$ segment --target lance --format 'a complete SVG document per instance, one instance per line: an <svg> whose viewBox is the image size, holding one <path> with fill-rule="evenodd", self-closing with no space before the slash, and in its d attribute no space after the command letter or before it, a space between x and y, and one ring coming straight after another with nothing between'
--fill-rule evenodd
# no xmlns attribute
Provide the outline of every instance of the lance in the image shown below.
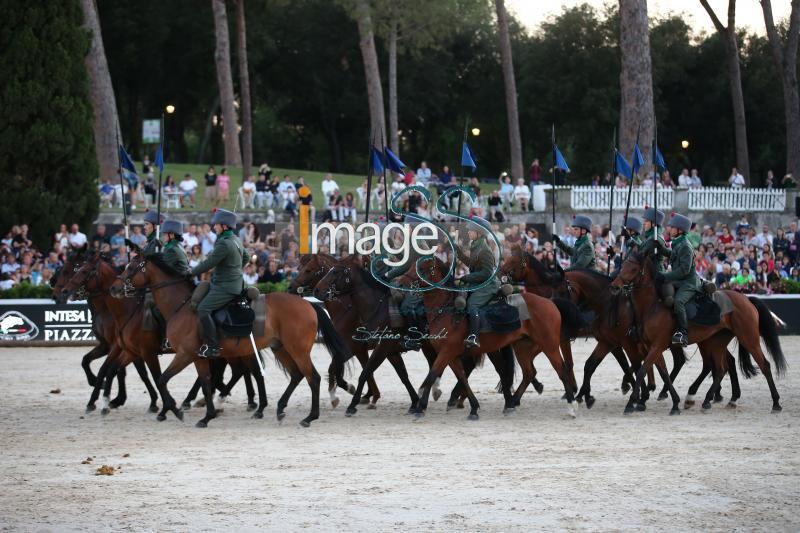
<svg viewBox="0 0 800 533"><path fill-rule="evenodd" d="M374 169L372 158L373 158L373 132L371 128L368 141L368 154L367 161L368 165L367 174L367 183L365 211L365 222L369 222L370 202L372 188L371 187Z"/></svg>
<svg viewBox="0 0 800 533"><path fill-rule="evenodd" d="M385 210L386 224L390 223L389 222L389 216L390 212L389 205L390 200L389 193L389 185L387 180L386 167L388 163L388 158L386 154L385 138L384 137L383 130L381 130L380 134L383 157L384 157L383 165L383 178L384 186L385 206Z"/></svg>
<svg viewBox="0 0 800 533"><path fill-rule="evenodd" d="M615 180L617 175L616 154L616 127L614 127L614 131L612 137L612 155L610 193L609 223L609 233L611 235L613 219L614 191ZM607 274L610 275L611 258L609 256L607 263Z"/></svg>
<svg viewBox="0 0 800 533"><path fill-rule="evenodd" d="M635 159L635 148L632 153L631 162L632 172L630 177L625 210L624 221L628 221L627 220L629 213L630 203L633 183L636 173L632 171L635 164L634 157ZM635 145L638 145L640 130L640 124L637 128L637 134L636 141ZM625 244L625 238L623 235L622 242L624 248Z"/></svg>
<svg viewBox="0 0 800 533"><path fill-rule="evenodd" d="M120 194L122 195L123 215L123 220L125 231L125 238L127 243L129 239L129 227L127 217L127 209L126 200L124 192L124 188L120 148L121 146L119 136L120 127L117 121L116 136L118 167L118 173L120 181ZM128 262L130 262L130 248L126 245L126 250L128 258Z"/></svg>
<svg viewBox="0 0 800 533"><path fill-rule="evenodd" d="M159 175L157 195L157 218L158 224L156 227L156 239L160 239L161 205L162 182L164 153L164 127L165 125L163 112L162 112L160 124L160 140L161 160L159 166Z"/></svg>
<svg viewBox="0 0 800 533"><path fill-rule="evenodd" d="M656 243L659 235L659 228L657 215L658 211L657 206L658 205L657 198L657 176L656 172L657 164L656 160L657 146L657 126L655 116L654 117L654 131L651 152L651 158L653 166L653 191L654 195L653 202L655 212L654 221L654 232Z"/></svg>
<svg viewBox="0 0 800 533"><path fill-rule="evenodd" d="M556 155L555 132L555 127L553 122L551 136L553 160L552 177L552 236L556 236L556 218L555 214L556 210L556 178L557 164Z"/></svg>
<svg viewBox="0 0 800 533"><path fill-rule="evenodd" d="M463 136L462 145L462 152L463 152L464 143L468 142L467 141L469 119L469 115L465 120L464 132ZM459 187L463 187L464 176L463 153L462 155L460 168L461 170L459 182ZM459 218L461 214L461 204L463 193L460 189L458 193L458 198L457 211Z"/></svg>

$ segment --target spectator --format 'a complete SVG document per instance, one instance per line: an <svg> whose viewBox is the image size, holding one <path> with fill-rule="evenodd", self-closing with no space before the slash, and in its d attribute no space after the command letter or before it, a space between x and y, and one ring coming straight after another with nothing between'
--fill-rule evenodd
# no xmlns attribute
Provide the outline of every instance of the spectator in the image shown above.
<svg viewBox="0 0 800 533"><path fill-rule="evenodd" d="M179 188L181 192L181 203L184 208L186 204L187 199L192 208L195 208L196 191L198 188L197 182L187 173L179 184Z"/></svg>
<svg viewBox="0 0 800 533"><path fill-rule="evenodd" d="M242 198L244 206L244 209L253 209L255 206L255 200L257 192L256 184L252 175L250 175L243 184L241 189L242 191Z"/></svg>
<svg viewBox="0 0 800 533"><path fill-rule="evenodd" d="M170 174L166 178L165 182L162 187L164 193L177 193L178 189L174 181L174 179Z"/></svg>
<svg viewBox="0 0 800 533"><path fill-rule="evenodd" d="M664 170L661 183L659 185L663 186L665 188L671 188L669 189L675 188L675 184L672 180L672 179L668 170Z"/></svg>
<svg viewBox="0 0 800 533"><path fill-rule="evenodd" d="M337 183L333 179L332 175L329 173L325 175L323 180L321 184L321 188L323 195L323 199L328 200L334 193L338 194L339 187Z"/></svg>
<svg viewBox="0 0 800 533"><path fill-rule="evenodd" d="M142 166L142 171L143 175L152 175L154 172L153 167L150 162L149 155L145 154L143 159Z"/></svg>
<svg viewBox="0 0 800 533"><path fill-rule="evenodd" d="M691 174L690 184L690 188L701 188L703 187L702 182L698 174L698 170L696 169L692 169Z"/></svg>
<svg viewBox="0 0 800 533"><path fill-rule="evenodd" d="M270 184L267 178L266 174L261 174L260 172L258 180L255 184L256 189L255 198L255 205L256 209L263 209L272 208L274 196L270 189Z"/></svg>
<svg viewBox="0 0 800 533"><path fill-rule="evenodd" d="M691 185L691 178L689 174L689 170L687 168L683 168L681 173L678 178L678 186L682 188L689 188Z"/></svg>
<svg viewBox="0 0 800 533"><path fill-rule="evenodd" d="M500 178L500 186L499 195L504 205L509 208L513 205L514 195L514 186L511 182L511 178L506 174L508 173L503 173Z"/></svg>
<svg viewBox="0 0 800 533"><path fill-rule="evenodd" d="M416 173L416 183L424 187L427 187L431 180L431 171L428 167L426 161L422 161Z"/></svg>
<svg viewBox="0 0 800 533"><path fill-rule="evenodd" d="M781 254L788 255L790 243L786 237L785 232L783 228L777 228L775 236L772 240L772 247L776 254Z"/></svg>
<svg viewBox="0 0 800 533"><path fill-rule="evenodd" d="M110 179L106 178L103 183L99 188L99 192L101 203L106 203L108 208L113 207L115 196L115 189L111 184Z"/></svg>
<svg viewBox="0 0 800 533"><path fill-rule="evenodd" d="M745 187L745 179L738 171L736 167L732 167L731 175L728 180L729 184L732 189L741 189Z"/></svg>
<svg viewBox="0 0 800 533"><path fill-rule="evenodd" d="M272 174L272 170L269 165L265 162L260 165L259 170L258 172L259 176L264 176L266 179L266 181L270 181Z"/></svg>
<svg viewBox="0 0 800 533"><path fill-rule="evenodd" d="M198 235L197 224L189 224L186 229L186 230L182 235L183 240L182 244L185 249L190 249L195 245L199 244L200 240Z"/></svg>
<svg viewBox="0 0 800 533"><path fill-rule="evenodd" d="M285 194L286 190L290 187L294 188L294 186L291 182L289 175L283 175L283 181L277 185L277 189L281 196L283 201L285 202Z"/></svg>
<svg viewBox="0 0 800 533"><path fill-rule="evenodd" d="M770 231L768 225L763 225L761 233L754 238L758 247L763 248L765 244L773 245L772 244L774 238Z"/></svg>
<svg viewBox="0 0 800 533"><path fill-rule="evenodd" d="M765 183L765 187L770 190L774 188L776 184L775 183L774 174L772 170L768 170L767 173Z"/></svg>
<svg viewBox="0 0 800 533"><path fill-rule="evenodd" d="M502 205L503 203L498 190L493 190L488 200L488 204L490 217L490 220L499 222L503 222L505 219L502 210Z"/></svg>
<svg viewBox="0 0 800 533"><path fill-rule="evenodd" d="M243 276L244 283L248 286L253 286L257 283L259 278L253 263L251 262L244 267Z"/></svg>
<svg viewBox="0 0 800 533"><path fill-rule="evenodd" d="M96 229L95 233L92 238L92 249L100 250L104 244L110 244L110 237L106 234L107 229L105 225L99 224Z"/></svg>
<svg viewBox="0 0 800 533"><path fill-rule="evenodd" d="M140 248L144 248L147 242L146 236L142 232L142 227L137 225L132 227L132 233L129 240L134 244Z"/></svg>
<svg viewBox="0 0 800 533"><path fill-rule="evenodd" d="M531 192L529 188L525 186L523 178L517 179L517 185L518 186L514 187L513 194L514 200L519 202L522 211L528 211L528 204L530 200L531 196Z"/></svg>
<svg viewBox="0 0 800 533"><path fill-rule="evenodd" d="M79 231L79 226L76 224L72 224L70 232L68 238L68 242L69 246L73 249L81 248L83 246L87 243L87 236L83 233Z"/></svg>
<svg viewBox="0 0 800 533"><path fill-rule="evenodd" d="M3 274L12 274L17 272L21 268L14 254L12 253L6 253L4 262L0 268L0 272Z"/></svg>
<svg viewBox="0 0 800 533"><path fill-rule="evenodd" d="M259 277L258 282L261 283L279 283L284 280L284 276L283 272L278 269L278 262L274 260L270 260L268 263L268 267L265 273Z"/></svg>
<svg viewBox="0 0 800 533"><path fill-rule="evenodd" d="M529 168L529 174L530 186L533 187L539 185L541 177L541 166L538 158L535 158Z"/></svg>
<svg viewBox="0 0 800 533"><path fill-rule="evenodd" d="M217 202L227 203L229 199L230 177L227 172L227 168L223 167L220 173L217 177L216 181L217 195Z"/></svg>
<svg viewBox="0 0 800 533"><path fill-rule="evenodd" d="M157 186L154 179L152 175L147 175L143 181L143 185L145 200L146 207L149 207L155 204L157 193Z"/></svg>
<svg viewBox="0 0 800 533"><path fill-rule="evenodd" d="M217 236L212 230L209 224L203 224L199 232L199 242L201 249L203 258L212 252Z"/></svg>
<svg viewBox="0 0 800 533"><path fill-rule="evenodd" d="M348 192L342 200L341 196L337 199L339 212L339 221L345 221L350 216L354 225L357 221L357 212L354 197L352 193Z"/></svg>
<svg viewBox="0 0 800 533"><path fill-rule="evenodd" d="M218 206L217 188L216 190L217 178L215 168L210 165L204 176L205 187L204 196L205 199L209 205Z"/></svg>

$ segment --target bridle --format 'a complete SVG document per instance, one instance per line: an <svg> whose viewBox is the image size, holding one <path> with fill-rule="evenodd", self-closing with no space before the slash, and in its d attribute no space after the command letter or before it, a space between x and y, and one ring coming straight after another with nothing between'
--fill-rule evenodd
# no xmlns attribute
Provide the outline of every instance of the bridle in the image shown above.
<svg viewBox="0 0 800 533"><path fill-rule="evenodd" d="M628 282L624 283L620 289L621 293L625 296L631 296L635 290L640 289L655 287L654 282L646 283L644 281L646 266L645 262L648 259L643 257L641 263L638 262L631 259L626 260L626 262L633 262L639 264L639 270L634 279Z"/></svg>

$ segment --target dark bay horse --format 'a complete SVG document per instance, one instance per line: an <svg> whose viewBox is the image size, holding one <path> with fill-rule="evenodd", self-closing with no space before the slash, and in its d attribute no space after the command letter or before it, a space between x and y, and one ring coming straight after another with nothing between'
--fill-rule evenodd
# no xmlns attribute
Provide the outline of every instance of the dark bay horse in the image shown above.
<svg viewBox="0 0 800 533"><path fill-rule="evenodd" d="M183 416L168 388L169 380L193 362L201 379L206 403L206 416L196 423L197 427L204 427L217 415L214 405L209 361L195 355L202 342L198 332L197 315L188 304L195 287L182 273L175 272L156 255L145 257L140 253L128 265L110 291L116 296L122 297L131 290L149 289L152 293L157 307L167 321L167 336L176 354L169 366L158 381L165 411L171 411L179 418ZM286 293L266 294L265 329L261 335L254 335L256 348L260 351L271 347L278 361L289 373L290 383L278 402L277 416L280 421L285 417L285 408L291 394L304 377L308 383L313 397L310 414L299 423L306 428L319 417L319 395L320 377L311 360L311 351L319 330L326 345L337 364L343 364L347 356L346 349L323 308L314 306L302 299ZM251 358L255 355L249 341L223 337L220 343L225 359ZM267 396L261 389L263 382L259 380L259 395Z"/></svg>
<svg viewBox="0 0 800 533"><path fill-rule="evenodd" d="M714 393L719 390L720 382L727 368L727 345L734 335L740 344L740 360L751 354L767 381L773 401L772 412L781 412L778 393L771 372L770 364L761 348L759 340L763 340L780 376L786 370L786 362L780 344L774 319L765 304L756 297L748 297L735 291L725 290L725 294L729 297L733 305L733 311L722 316L719 323L713 326L689 325L689 343L709 342L703 347L709 351L715 362L713 371L714 381L706 395L703 407L710 408ZM650 259L633 252L623 264L617 279L612 283L613 291L623 291L631 294L636 313L640 319L642 340L648 351L643 367L639 369L636 382L625 412L632 412L639 399L644 371L656 362L660 355L671 343L672 332L676 329L672 311L660 302L654 277L654 267ZM679 412L677 396L670 384L673 401L672 415ZM662 378L668 381L669 375L662 371Z"/></svg>
<svg viewBox="0 0 800 533"><path fill-rule="evenodd" d="M565 388L569 416L575 417L572 388L559 347L562 329L562 310L552 301L534 294L526 293L522 295L526 303L530 317L522 322L519 329L509 332L488 332L479 334L480 348L465 349L463 342L467 331L467 322L463 315L456 315L454 303L456 292L436 288L422 293L430 331L446 333L430 340L437 350L437 358L422 385L418 416L423 416L432 383L439 377L448 365L452 368L467 392L471 407L470 419L476 419L479 405L469 386L460 360L462 355L480 355L481 351L492 352L511 345L522 370L522 380L512 399L506 398L506 409L514 408L530 382L533 358L536 353L544 351ZM425 278L435 283L440 283L445 279L447 268L438 258L430 257L420 262L420 268L425 274ZM413 289L427 286L426 282L420 278L415 265L399 279L399 285Z"/></svg>

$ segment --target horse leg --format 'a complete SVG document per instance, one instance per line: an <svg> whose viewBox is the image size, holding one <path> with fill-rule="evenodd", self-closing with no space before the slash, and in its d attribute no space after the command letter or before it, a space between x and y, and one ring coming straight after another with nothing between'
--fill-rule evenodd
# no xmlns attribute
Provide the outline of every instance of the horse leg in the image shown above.
<svg viewBox="0 0 800 533"><path fill-rule="evenodd" d="M651 392L656 390L656 385L654 373L654 370L651 366L647 371L647 390Z"/></svg>
<svg viewBox="0 0 800 533"><path fill-rule="evenodd" d="M448 401L446 410L448 411L454 408L458 408L460 409L464 408L463 401L463 386L458 379L452 390ZM463 358L462 366L465 370L466 377L469 377L477 365L476 358L470 356ZM434 386L440 382L440 378L438 378L434 382ZM434 398L436 401L436 396L434 392Z"/></svg>
<svg viewBox="0 0 800 533"><path fill-rule="evenodd" d="M611 352L618 363L624 374L620 388L623 395L627 394L630 390L635 380L631 367L625 353L621 347L616 347ZM591 372L595 372L593 368Z"/></svg>
<svg viewBox="0 0 800 533"><path fill-rule="evenodd" d="M574 374L574 370L573 357L571 347L571 343L569 339L560 340L560 347L564 363L564 370L568 378L569 383L572 388L573 395L577 394L578 390L576 380ZM561 397L566 400L566 394Z"/></svg>
<svg viewBox="0 0 800 533"><path fill-rule="evenodd" d="M595 402L595 398L591 394L591 379L595 371L607 354L609 350L608 344L603 341L599 341L590 355L587 359L584 366L583 382L578 394L578 401L583 397L586 401L586 408L591 409ZM613 353L622 367L623 361L627 369L623 368L623 370L630 374L630 368L626 357L622 354L622 361L618 356L616 348ZM623 379L623 385L626 380Z"/></svg>
<svg viewBox="0 0 800 533"><path fill-rule="evenodd" d="M247 411L252 411L258 408L255 399L255 392L253 385L253 378L257 379L257 386L260 377L261 382L264 383L264 377L261 373L260 368L257 361L254 358L255 367L251 368L245 368L243 372L243 376L247 397ZM230 389L227 393L230 394Z"/></svg>
<svg viewBox="0 0 800 533"><path fill-rule="evenodd" d="M771 366L769 362L766 358L760 346L760 338L756 337L756 340L751 342L749 339L745 342L742 338L737 337L739 341L753 357L762 373L766 379L768 384L773 402L772 413L776 413L783 410L779 402L780 396L775 385L771 371Z"/></svg>
<svg viewBox="0 0 800 533"><path fill-rule="evenodd" d="M261 373L258 361L257 362L255 354L254 356L247 358L245 364L248 370L245 374L245 376L252 375L256 382L256 385L258 389L259 401L258 405L251 418L259 419L263 418L263 410L268 404L268 400L265 385L264 377ZM248 411L251 410L248 404ZM248 403L249 404L251 400L249 398Z"/></svg>
<svg viewBox="0 0 800 533"><path fill-rule="evenodd" d="M474 421L479 419L478 411L480 407L478 401L470 387L468 381L463 365L461 362L461 358L456 358L450 365L450 366L457 378L462 384L469 400L470 404L470 413L466 419Z"/></svg>
<svg viewBox="0 0 800 533"><path fill-rule="evenodd" d="M695 380L690 386L684 401L684 410L692 407L695 403L694 397L697 393L699 387L712 370L712 365L709 357L703 355L701 350L701 354L703 360L703 364L701 372Z"/></svg>
<svg viewBox="0 0 800 533"><path fill-rule="evenodd" d="M206 416L198 421L194 427L203 428L207 427L209 421L217 416L217 413L213 403L214 387L210 365L208 360L201 359L197 359L194 363L199 377L201 381L201 385L206 402Z"/></svg>
<svg viewBox="0 0 800 533"><path fill-rule="evenodd" d="M422 352L428 363L430 368L435 360L437 355L436 352L428 342L422 344ZM442 394L440 386L440 378L437 378L432 387L432 394L434 401L438 401ZM468 376L475 367L474 360L473 358L471 367L468 363L463 365Z"/></svg>
<svg viewBox="0 0 800 533"><path fill-rule="evenodd" d="M91 362L105 355L109 352L109 347L105 342L101 342L86 354L82 357L81 365L86 375L87 380L90 387L95 387L97 380L97 376L92 371L90 365Z"/></svg>
<svg viewBox="0 0 800 533"><path fill-rule="evenodd" d="M161 375L161 368L157 354L148 354L143 359L144 362L149 370L154 382L157 383ZM151 403L148 409L149 412L154 413L158 413L157 396L154 398L151 394Z"/></svg>
<svg viewBox="0 0 800 533"><path fill-rule="evenodd" d="M305 419L301 420L300 425L303 427L309 427L311 422L319 418L319 400L321 377L312 364L310 367L311 373L305 376L311 390L312 398L312 406L309 414Z"/></svg>
<svg viewBox="0 0 800 533"><path fill-rule="evenodd" d="M182 409L187 410L191 409L191 402L196 399L197 396L201 387L201 379L197 378L190 389L190 390L185 398L182 403Z"/></svg>
<svg viewBox="0 0 800 533"><path fill-rule="evenodd" d="M285 411L289 398L303 377L302 373L298 369L294 368L290 371L290 381L282 396L278 399L276 416L278 421L281 422L284 418L286 416Z"/></svg>
<svg viewBox="0 0 800 533"><path fill-rule="evenodd" d="M371 354L359 377L357 387L350 404L345 413L347 417L354 415L357 411L357 406L360 402L362 391L367 380L387 357L389 355L386 343L381 343Z"/></svg>
<svg viewBox="0 0 800 533"><path fill-rule="evenodd" d="M668 390L673 402L673 406L669 414L673 415L680 414L680 409L679 407L680 399L672 383L671 378L666 366L663 356L658 358L657 357L655 364L664 383Z"/></svg>
<svg viewBox="0 0 800 533"><path fill-rule="evenodd" d="M682 348L675 346L671 346L671 351L673 358L673 367L670 373L670 380L673 384L686 361ZM665 382L656 400L660 401L667 398L668 394L668 388Z"/></svg>
<svg viewBox="0 0 800 533"><path fill-rule="evenodd" d="M510 365L514 365L514 353L511 346L505 346L499 351L488 354L489 358L500 377L501 390L504 397L504 405L503 414L509 414L515 412L514 398L511 389L513 385L514 369L507 367L510 358ZM506 350L512 350L510 354Z"/></svg>
<svg viewBox="0 0 800 533"><path fill-rule="evenodd" d="M118 386L118 395L122 398L127 398L125 377L126 373L124 366L120 365L117 356L110 362L109 370L104 381L103 389L101 414L106 415L110 413L110 394L114 378L116 375Z"/></svg>
<svg viewBox="0 0 800 533"><path fill-rule="evenodd" d="M97 378L89 400L86 407L85 412L88 413L96 409L95 403L99 397L101 389L110 370L111 364L110 354L103 363L98 371Z"/></svg>
<svg viewBox="0 0 800 533"><path fill-rule="evenodd" d="M419 398L417 393L410 381L407 370L401 355L398 352L387 357L397 373L401 381L406 388L411 400L411 406L409 407L408 414L411 414L417 406ZM368 409L374 409L375 405L373 401L368 407Z"/></svg>
<svg viewBox="0 0 800 533"><path fill-rule="evenodd" d="M373 406L367 408L374 408L374 405L381 396L373 375L369 375L367 382L367 390L360 399L360 404L369 404ZM362 350L356 355L363 369L369 360L366 350Z"/></svg>
<svg viewBox="0 0 800 533"><path fill-rule="evenodd" d="M195 355L191 352L187 351L177 353L168 367L161 375L158 381L158 388L161 394L162 402L162 408L157 417L158 422L166 419L166 412L171 411L179 420L183 420L183 411L177 407L175 400L171 395L168 389L168 382L177 374L194 361Z"/></svg>
<svg viewBox="0 0 800 533"><path fill-rule="evenodd" d="M571 418L575 418L576 414L574 404L574 398L568 375L566 371L562 357L558 347L547 349L543 350L548 359L565 387L565 394L568 405L567 412Z"/></svg>
<svg viewBox="0 0 800 533"><path fill-rule="evenodd" d="M712 401L720 386L725 373L725 369L722 365L724 364L721 359L718 363L717 359L720 354L719 350L716 346L713 350L712 355L715 363L712 372L713 381L705 396L704 400L702 404L702 409L706 411L712 408Z"/></svg>
<svg viewBox="0 0 800 533"><path fill-rule="evenodd" d="M531 382L535 373L535 369L533 365L533 359L536 351L530 343L525 341L518 341L514 343L514 350L517 361L521 369L521 380L512 397L512 404L515 408L520 405L522 396Z"/></svg>
<svg viewBox="0 0 800 533"><path fill-rule="evenodd" d="M726 406L733 409L737 406L737 402L741 395L741 391L736 368L736 363L733 355L726 349L726 354L728 373L731 383L731 398Z"/></svg>
<svg viewBox="0 0 800 533"><path fill-rule="evenodd" d="M137 357L133 362L133 364L137 372L144 384L150 397L150 405L149 410L152 412L157 412L157 407L158 393L153 385L147 372L147 368L143 359ZM111 401L109 405L112 409L124 405L127 396L123 395L123 390L120 390L117 397Z"/></svg>

